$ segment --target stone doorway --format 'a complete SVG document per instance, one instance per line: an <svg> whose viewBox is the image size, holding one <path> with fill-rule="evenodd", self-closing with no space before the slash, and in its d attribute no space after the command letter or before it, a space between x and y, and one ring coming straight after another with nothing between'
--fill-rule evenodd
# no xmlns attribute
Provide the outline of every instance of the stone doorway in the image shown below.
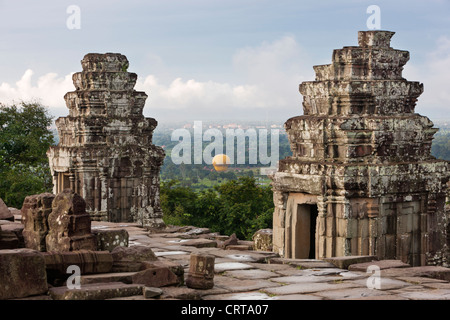
<svg viewBox="0 0 450 320"><path fill-rule="evenodd" d="M296 212L293 216L293 230L295 234L292 236L292 240L296 242L292 244L293 251L293 258L298 259L316 259L316 224L318 213L318 209L316 204L297 204Z"/></svg>
<svg viewBox="0 0 450 320"><path fill-rule="evenodd" d="M317 253L317 242L318 236L316 232L318 213L317 196L304 193L289 193L286 205L286 216L285 251L284 258L303 259L316 259Z"/></svg>

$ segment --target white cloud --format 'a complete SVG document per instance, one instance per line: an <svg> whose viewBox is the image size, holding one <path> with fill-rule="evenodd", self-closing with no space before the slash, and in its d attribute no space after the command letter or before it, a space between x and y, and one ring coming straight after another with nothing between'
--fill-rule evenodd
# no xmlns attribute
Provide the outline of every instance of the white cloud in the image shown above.
<svg viewBox="0 0 450 320"><path fill-rule="evenodd" d="M262 119L255 112L264 112L264 116L272 114L275 118L285 113L295 115L301 114L301 96L298 91L298 86L301 81L313 78L312 66L305 61L304 55L299 45L292 36L286 36L273 42L266 42L257 47L248 47L238 50L232 58L232 66L237 84L212 81L201 82L194 79L184 80L179 77L164 86L154 75L150 75L138 82L136 88L149 93L149 106L153 115L159 109L185 111L187 116L195 114L211 118L216 114L224 115L236 113L237 117L251 115L258 119ZM302 75L303 71L306 75Z"/></svg>
<svg viewBox="0 0 450 320"><path fill-rule="evenodd" d="M145 91L149 96L146 106L145 112L156 118L163 117L168 113L172 117L195 116L199 119L203 116L210 118L236 113L237 117L251 114L256 117L255 111L264 111L264 115L272 113L279 117L281 109L290 110L295 115L301 113L301 97L297 89L300 82L312 77L312 66L305 64L302 69L302 51L299 45L292 36L286 36L272 42L266 42L256 47L248 47L238 50L232 58L232 66L236 80L235 84L218 81L200 81L175 77L169 83L164 83L155 75L140 76L136 85L136 90ZM5 103L20 100L38 100L49 107L52 114L58 116L68 114L63 98L66 92L73 91L72 74L61 77L54 73L48 73L38 78L37 83L33 83L33 71L29 68L18 82L13 85L6 83L0 84L0 101ZM309 77L302 77L301 72L308 68ZM163 66L163 60L155 56L151 58L158 60Z"/></svg>
<svg viewBox="0 0 450 320"><path fill-rule="evenodd" d="M66 75L65 77L59 78L57 74L53 73L48 73L38 78L36 84L32 84L33 72L31 69L27 69L21 78L13 85L4 82L0 84L0 101L7 104L20 101L34 101L36 100L49 107L50 111L53 115L62 115L67 113L67 109L65 109L65 102L63 98L66 92L75 90L72 81L72 74Z"/></svg>
<svg viewBox="0 0 450 320"><path fill-rule="evenodd" d="M427 54L425 61L421 64L412 65L407 63L403 75L407 80L414 81L419 81L424 84L424 92L419 98L415 111L431 118L443 118L448 119L448 113L450 110L450 91L448 90L450 82L450 38L443 36L437 39L435 48Z"/></svg>

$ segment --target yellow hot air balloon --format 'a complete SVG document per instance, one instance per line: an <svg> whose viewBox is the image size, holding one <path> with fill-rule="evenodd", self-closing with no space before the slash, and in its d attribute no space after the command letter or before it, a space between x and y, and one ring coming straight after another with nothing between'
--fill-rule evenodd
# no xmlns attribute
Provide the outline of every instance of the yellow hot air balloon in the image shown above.
<svg viewBox="0 0 450 320"><path fill-rule="evenodd" d="M217 155L213 158L212 163L216 171L220 172L225 171L226 171L228 167L231 162L229 157L227 155L223 154L218 154L220 155Z"/></svg>

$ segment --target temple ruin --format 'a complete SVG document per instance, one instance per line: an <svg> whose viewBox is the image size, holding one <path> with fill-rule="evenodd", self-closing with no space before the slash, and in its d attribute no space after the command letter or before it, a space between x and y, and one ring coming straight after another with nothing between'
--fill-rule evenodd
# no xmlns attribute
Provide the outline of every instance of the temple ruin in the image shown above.
<svg viewBox="0 0 450 320"><path fill-rule="evenodd" d="M152 144L152 134L157 125L157 120L142 116L147 94L133 90L138 76L127 71L129 63L124 55L114 53L98 54L86 54L81 62L83 71L73 74L73 80L76 90L68 93L64 96L69 112L68 117L61 117L56 120L59 137L59 144L47 151L54 184L53 194L57 194L68 188L82 196L86 202L86 210L90 215L92 220L102 220L114 222L139 222L142 226L157 227L164 226L159 197L159 173L165 154L163 149Z"/></svg>
<svg viewBox="0 0 450 320"><path fill-rule="evenodd" d="M382 259L399 259L414 266L432 264L448 266L450 262L449 244L449 213L445 211L446 184L449 179L448 162L436 159L430 155L433 136L438 130L429 119L414 112L416 103L423 90L423 84L402 79L403 67L409 59L409 52L390 48L390 40L395 32L383 31L360 31L358 35L358 46L349 46L333 51L332 64L315 66L316 80L304 82L300 85L300 92L303 96L303 115L291 118L285 124L293 155L280 161L278 170L272 177L275 209L273 220L273 250L286 258L319 258L360 255L372 255Z"/></svg>

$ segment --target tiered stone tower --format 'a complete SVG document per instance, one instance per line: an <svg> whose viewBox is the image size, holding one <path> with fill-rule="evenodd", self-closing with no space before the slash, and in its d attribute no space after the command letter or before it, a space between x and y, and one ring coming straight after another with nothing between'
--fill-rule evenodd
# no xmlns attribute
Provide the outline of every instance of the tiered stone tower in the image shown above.
<svg viewBox="0 0 450 320"><path fill-rule="evenodd" d="M111 53L104 54L87 54L81 62L83 71L73 74L73 80L76 90L65 95L66 104L69 109L69 116L57 119L56 124L60 139L58 146L50 148L48 155L54 183L53 193L57 194L68 187L86 199L87 210L93 220L106 220L114 222L140 222L143 226L158 227L164 226L159 199L159 173L164 157L163 149L152 144L152 134L158 122L152 118L145 118L142 113L147 94L133 90L137 79L137 74L127 72L128 60L124 55Z"/></svg>
<svg viewBox="0 0 450 320"><path fill-rule="evenodd" d="M432 139L437 130L429 119L414 112L417 99L423 91L423 85L418 82L411 82L402 78L402 70L409 58L409 52L390 48L390 40L395 32L383 31L365 31L358 34L359 45L333 51L332 64L313 67L316 73L316 80L300 84L300 92L304 96L303 105L304 115L289 119L285 124L294 156L279 161L279 171L272 176L275 208L273 222L274 250L286 258L319 258L355 255L374 255L381 259L400 259L413 265L438 264L449 265L449 216L444 211L446 184L449 178L448 162L437 160L430 155Z"/></svg>

